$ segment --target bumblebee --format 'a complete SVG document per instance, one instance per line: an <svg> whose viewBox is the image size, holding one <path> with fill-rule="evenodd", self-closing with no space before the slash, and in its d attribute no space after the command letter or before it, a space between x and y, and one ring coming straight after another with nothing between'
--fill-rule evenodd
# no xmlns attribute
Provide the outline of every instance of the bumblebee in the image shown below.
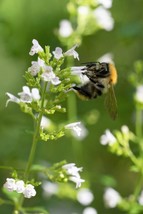
<svg viewBox="0 0 143 214"><path fill-rule="evenodd" d="M98 98L96 97L103 95L101 94L106 94L105 99L105 105L107 109L110 116L114 119L117 117L117 104L116 97L115 95L113 86L116 84L117 80L117 72L115 67L113 64L104 62L100 63L101 62L88 62L90 63L86 63L84 67L81 68L81 71L82 75L86 75L86 76L88 79L87 83L84 84L80 86L75 86L72 88L76 91L80 98L88 100L91 99Z"/></svg>

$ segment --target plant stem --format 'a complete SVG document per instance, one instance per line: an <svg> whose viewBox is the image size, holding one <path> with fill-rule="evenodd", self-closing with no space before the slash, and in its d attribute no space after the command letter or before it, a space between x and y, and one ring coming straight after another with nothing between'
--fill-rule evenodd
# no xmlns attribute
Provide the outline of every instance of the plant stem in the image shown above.
<svg viewBox="0 0 143 214"><path fill-rule="evenodd" d="M24 180L27 181L29 176L31 167L33 162L36 150L38 139L39 141L39 132L41 121L43 115L43 111L42 110L44 106L45 92L46 92L47 82L46 82L43 89L41 101L41 111L38 116L36 120L35 128L35 132L34 132L32 144L31 149L28 160L24 175ZM24 199L24 198L22 194L19 200L18 204L16 204L16 208L15 212L19 213L20 208L21 209Z"/></svg>

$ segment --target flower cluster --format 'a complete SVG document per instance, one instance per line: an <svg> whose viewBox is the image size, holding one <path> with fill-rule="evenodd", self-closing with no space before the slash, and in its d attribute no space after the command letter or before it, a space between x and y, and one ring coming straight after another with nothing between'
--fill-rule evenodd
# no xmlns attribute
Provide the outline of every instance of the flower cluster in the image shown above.
<svg viewBox="0 0 143 214"><path fill-rule="evenodd" d="M35 190L33 185L31 184L25 184L23 180L16 180L12 178L7 178L5 184L4 183L4 188L5 188L9 191L11 192L16 191L17 193L21 193L23 194L25 198L30 198L35 196L36 194L36 190Z"/></svg>
<svg viewBox="0 0 143 214"><path fill-rule="evenodd" d="M80 187L82 182L84 182L83 178L82 180L79 173L80 172L82 171L82 167L80 168L76 167L75 164L76 163L68 163L70 164L66 164L61 167L65 170L67 175L69 176L69 180L75 183L76 183L76 188L79 188Z"/></svg>
<svg viewBox="0 0 143 214"><path fill-rule="evenodd" d="M7 106L9 102L13 102L18 103L22 102L25 103L31 103L32 101L36 101L40 100L40 96L39 91L37 88L32 88L30 92L30 88L27 86L23 86L23 91L18 93L18 95L21 97L19 98L16 97L10 93L6 92L8 93L6 93L9 98L6 103L6 107Z"/></svg>
<svg viewBox="0 0 143 214"><path fill-rule="evenodd" d="M39 91L40 87L39 82L42 81L47 82L55 86L59 85L61 82L60 78L58 77L54 71L55 68L52 63L49 62L51 55L48 51L45 54L44 50L39 44L37 40L33 39L32 42L33 44L29 53L32 57L34 54L38 54L38 56L37 61L32 61L31 63L31 67L29 67L27 73L26 73L28 76L28 72L31 76L31 77L28 83L32 87L34 84L39 87L34 87L31 89L27 86L23 86L23 91L19 93L18 94L19 98L15 96L8 92L5 94L10 98L7 100L6 107L11 100L11 102L20 103L31 103L31 102L40 100L41 96ZM73 56L74 58L79 60L79 56L75 49L78 46L76 45L72 47L72 48L65 52L59 47L58 47L52 52L53 54L53 58L58 61L66 56ZM39 78L36 83L36 81L37 76ZM31 82L34 82L32 86ZM58 62L55 63L58 64ZM48 45L47 48L48 50Z"/></svg>

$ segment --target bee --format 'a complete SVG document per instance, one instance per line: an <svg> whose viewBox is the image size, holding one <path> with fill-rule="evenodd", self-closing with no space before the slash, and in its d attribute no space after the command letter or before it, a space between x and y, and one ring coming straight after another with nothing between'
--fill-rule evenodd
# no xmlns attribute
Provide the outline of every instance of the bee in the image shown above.
<svg viewBox="0 0 143 214"><path fill-rule="evenodd" d="M104 62L88 62L90 63L86 63L84 67L81 68L81 72L83 76L84 74L88 79L87 83L84 84L80 86L75 86L72 88L76 91L80 98L88 100L90 99L94 99L103 94L105 94L105 105L111 118L114 119L117 117L117 102L116 97L114 91L114 86L117 82L117 72L115 67L113 64Z"/></svg>

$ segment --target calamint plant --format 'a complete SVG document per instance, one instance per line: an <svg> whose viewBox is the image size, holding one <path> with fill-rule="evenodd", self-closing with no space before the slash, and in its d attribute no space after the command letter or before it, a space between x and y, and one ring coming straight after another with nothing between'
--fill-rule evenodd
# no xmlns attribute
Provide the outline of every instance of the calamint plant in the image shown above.
<svg viewBox="0 0 143 214"><path fill-rule="evenodd" d="M143 145L143 125L142 121L143 115L143 75L142 77L143 71L143 61L137 61L134 65L134 72L129 76L129 80L134 88L134 94L133 98L134 102L135 110L133 117L133 123L136 131L131 131L127 125L123 125L120 130L116 130L112 133L108 128L105 132L100 139L100 143L105 146L106 145L111 153L113 153L118 156L127 158L131 164L130 170L136 174L137 180L135 185L132 190L131 194L124 197L114 189L111 187L106 187L103 197L106 207L113 208L117 207L121 210L127 213L132 214L136 214L143 213Z"/></svg>
<svg viewBox="0 0 143 214"><path fill-rule="evenodd" d="M49 213L43 208L37 207L23 207L24 198L30 198L36 196L36 190L37 186L41 185L41 182L37 181L32 177L32 173L42 173L52 182L66 182L73 181L78 189L84 181L80 176L80 172L82 171L82 167L77 167L75 163L67 163L64 161L57 163L49 167L41 165L34 165L34 159L38 141L56 140L64 136L67 131L68 130L78 136L82 135L82 131L80 122L75 122L68 124L54 126L54 129L49 129L50 120L48 119L49 115L53 115L57 112L66 113L66 108L62 106L62 102L66 99L69 90L75 81L75 76L71 75L71 68L64 68L64 63L67 57L72 57L76 59L80 59L76 50L77 45L64 52L60 47L57 47L51 54L49 46L46 46L44 50L40 45L37 40L33 39L32 43L33 43L32 47L29 53L32 56L37 54L37 61L32 61L31 65L25 73L26 85L22 87L22 91L16 96L8 92L5 94L9 97L6 103L6 107L12 102L18 104L21 110L32 117L34 124L33 139L28 159L24 171L20 170L14 169L10 176L6 180L3 186L3 192L8 196L8 200L0 198L1 204L8 204L14 207L13 214L30 213Z"/></svg>

